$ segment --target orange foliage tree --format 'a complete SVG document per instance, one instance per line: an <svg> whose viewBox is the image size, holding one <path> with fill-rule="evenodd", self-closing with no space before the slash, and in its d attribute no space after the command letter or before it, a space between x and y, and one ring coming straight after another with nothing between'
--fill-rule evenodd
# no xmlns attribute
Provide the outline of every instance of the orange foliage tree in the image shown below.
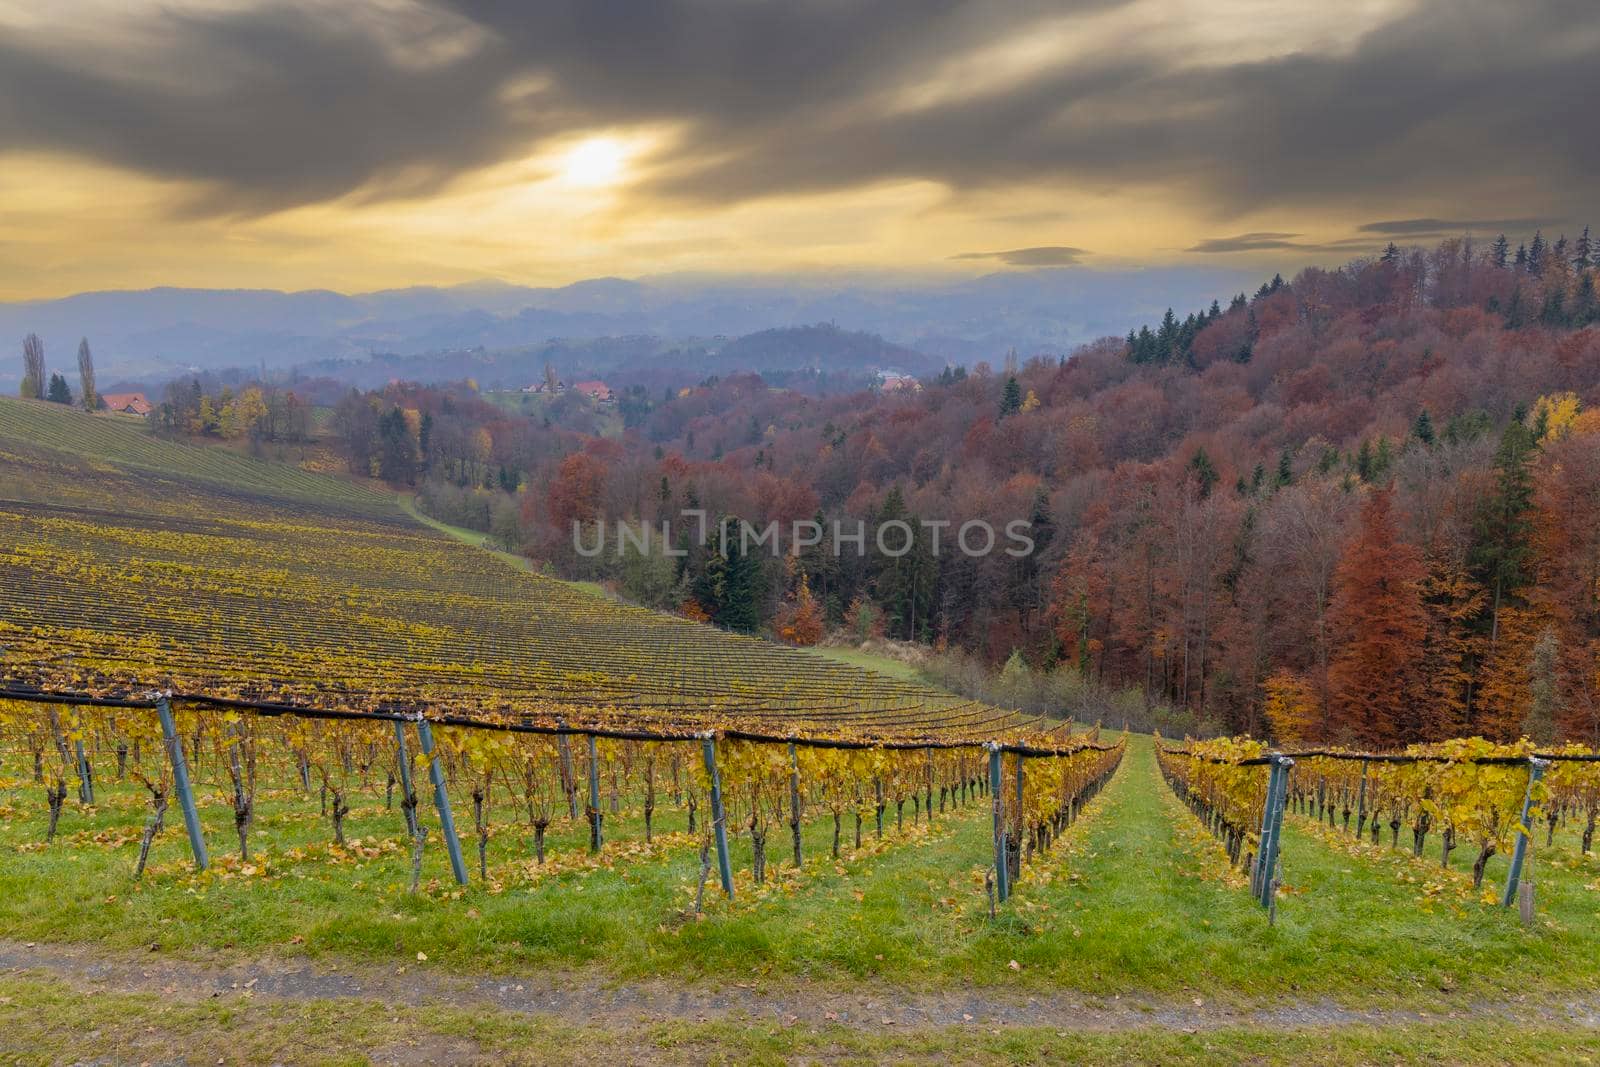
<svg viewBox="0 0 1600 1067"><path fill-rule="evenodd" d="M1418 734L1422 725L1416 721L1420 694L1417 663L1428 627L1420 592L1424 571L1418 552L1400 539L1392 507L1392 489L1373 490L1362 506L1358 530L1346 549L1335 576L1335 594L1332 612L1337 643L1330 669L1333 738L1373 747L1389 747Z"/></svg>

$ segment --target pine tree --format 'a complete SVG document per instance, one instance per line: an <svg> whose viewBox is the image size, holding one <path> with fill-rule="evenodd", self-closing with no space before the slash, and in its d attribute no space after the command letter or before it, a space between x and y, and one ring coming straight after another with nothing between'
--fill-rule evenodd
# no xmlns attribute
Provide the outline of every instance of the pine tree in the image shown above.
<svg viewBox="0 0 1600 1067"><path fill-rule="evenodd" d="M1590 235L1590 227L1586 225L1574 246L1574 256L1573 265L1575 269L1581 272L1587 270L1593 263L1593 251Z"/></svg>
<svg viewBox="0 0 1600 1067"><path fill-rule="evenodd" d="M58 373L51 373L49 384L45 399L51 402L67 405L72 404L72 396L66 380Z"/></svg>
<svg viewBox="0 0 1600 1067"><path fill-rule="evenodd" d="M1509 254L1509 244L1506 235L1502 233L1496 238L1491 247L1490 259L1495 267L1503 269L1507 267Z"/></svg>
<svg viewBox="0 0 1600 1067"><path fill-rule="evenodd" d="M1381 262L1388 264L1392 264L1398 261L1400 257L1400 251L1396 244L1391 241L1387 246L1381 257Z"/></svg>
<svg viewBox="0 0 1600 1067"><path fill-rule="evenodd" d="M1019 412L1023 402L1023 397L1020 384L1013 374L1007 378L1003 390L999 412L1000 419Z"/></svg>
<svg viewBox="0 0 1600 1067"><path fill-rule="evenodd" d="M1189 472L1195 477L1200 498L1204 499L1208 497L1220 477L1214 465L1203 448L1199 448L1192 457L1188 465Z"/></svg>
<svg viewBox="0 0 1600 1067"><path fill-rule="evenodd" d="M1541 275L1545 267L1545 255L1547 247L1542 235L1542 231L1536 230L1535 236L1527 251L1526 266L1528 273L1535 275Z"/></svg>
<svg viewBox="0 0 1600 1067"><path fill-rule="evenodd" d="M1412 428L1413 436L1425 446L1431 447L1435 442L1435 433L1429 412L1424 407L1417 417Z"/></svg>
<svg viewBox="0 0 1600 1067"><path fill-rule="evenodd" d="M1426 620L1421 599L1422 563L1415 549L1401 540L1393 511L1391 490L1371 491L1362 507L1358 531L1341 558L1334 579L1335 594L1331 612L1337 644L1330 665L1330 689L1333 706L1328 717L1331 738L1376 747L1389 747L1418 734L1420 684L1416 664L1426 636Z"/></svg>
<svg viewBox="0 0 1600 1067"><path fill-rule="evenodd" d="M1504 430L1495 458L1495 485L1474 519L1474 544L1468 560L1478 581L1488 592L1488 655L1493 659L1501 636L1501 616L1509 601L1514 603L1520 590L1528 583L1532 549L1534 480L1531 468L1536 444L1520 418L1514 418Z"/></svg>
<svg viewBox="0 0 1600 1067"><path fill-rule="evenodd" d="M1291 451L1286 448L1280 452L1275 481L1275 485L1280 488L1292 484L1294 479L1292 463L1293 459Z"/></svg>

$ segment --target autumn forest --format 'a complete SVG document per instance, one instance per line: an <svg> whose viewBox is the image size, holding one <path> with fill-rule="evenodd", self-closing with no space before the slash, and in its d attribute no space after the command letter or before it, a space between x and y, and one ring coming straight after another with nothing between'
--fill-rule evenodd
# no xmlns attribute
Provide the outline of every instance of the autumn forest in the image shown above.
<svg viewBox="0 0 1600 1067"><path fill-rule="evenodd" d="M489 534L566 576L602 580L633 601L806 645L830 629L934 645L989 663L1077 673L1082 681L1185 711L1198 728L1379 747L1466 734L1600 739L1600 322L1596 255L1586 234L1575 242L1447 241L1432 249L1391 249L1336 270L1313 268L1058 358L1008 358L947 370L910 387L821 396L740 373L670 389L619 385L610 427L583 398L559 397L530 414L492 402L470 383L440 388L401 383L339 400L332 424L352 470L416 488L424 512ZM574 551L573 528L673 522L687 509L705 511L716 524L908 520L918 535L905 555L806 548L786 560L687 542L588 558ZM934 551L928 522L1022 523L1036 550L1022 558ZM199 391L181 385L154 419L174 427Z"/></svg>

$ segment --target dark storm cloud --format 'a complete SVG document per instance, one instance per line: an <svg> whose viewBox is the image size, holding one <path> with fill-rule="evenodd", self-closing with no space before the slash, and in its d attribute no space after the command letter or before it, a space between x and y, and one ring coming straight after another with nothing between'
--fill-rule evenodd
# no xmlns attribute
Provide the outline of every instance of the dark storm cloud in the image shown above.
<svg viewBox="0 0 1600 1067"><path fill-rule="evenodd" d="M0 36L0 144L71 151L156 174L208 182L215 210L246 210L316 201L360 189L375 196L414 192L489 162L522 155L550 134L605 125L668 122L683 133L648 186L633 194L713 205L769 195L844 189L895 179L932 180L960 191L1019 184L1099 189L1134 183L1157 185L1193 211L1215 217L1281 206L1400 214L1409 203L1457 202L1479 212L1493 191L1523 183L1539 192L1538 211L1575 219L1600 160L1590 109L1600 90L1600 47L1594 38L1592 0L1424 0L1337 55L1301 51L1258 62L1188 64L1178 50L1130 41L1114 53L1074 56L986 92L954 91L925 108L891 108L887 102L980 46L1026 33L1041 17L1119 6L1121 0L1077 4L886 0L868 4L694 0L596 0L535 4L498 0L423 0L442 26L408 27L399 47L379 45L372 29L394 9L277 7L199 16L156 7L140 20L158 44L167 78L123 74L146 40L87 47L80 36L33 30ZM406 51L472 27L455 54L418 66ZM1373 227L1442 222L1403 218Z"/></svg>
<svg viewBox="0 0 1600 1067"><path fill-rule="evenodd" d="M1027 267L1049 267L1077 265L1088 251L1070 246L1039 246L1001 251L960 253L949 258L956 260L996 259L1010 266Z"/></svg>

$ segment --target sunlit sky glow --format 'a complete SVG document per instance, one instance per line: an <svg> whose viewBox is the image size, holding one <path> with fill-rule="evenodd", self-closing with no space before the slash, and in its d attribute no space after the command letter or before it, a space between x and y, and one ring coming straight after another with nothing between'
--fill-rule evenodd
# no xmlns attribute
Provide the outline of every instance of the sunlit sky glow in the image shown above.
<svg viewBox="0 0 1600 1067"><path fill-rule="evenodd" d="M1341 261L1399 239L1582 228L1592 204L1600 151L1591 111L1600 93L1600 25L1591 0L1362 0L1344 4L1222 0L1089 0L1078 2L594 0L530 5L503 0L57 0L0 0L0 300L157 285L363 289L493 278L556 285L591 276L877 269L932 274L1047 267L1195 263L1280 268Z"/></svg>

